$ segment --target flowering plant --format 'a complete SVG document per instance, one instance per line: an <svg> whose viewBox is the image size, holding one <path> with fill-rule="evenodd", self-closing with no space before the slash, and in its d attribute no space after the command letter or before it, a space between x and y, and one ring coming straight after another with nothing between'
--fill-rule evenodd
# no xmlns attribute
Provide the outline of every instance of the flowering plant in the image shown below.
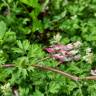
<svg viewBox="0 0 96 96"><path fill-rule="evenodd" d="M96 96L96 58L95 60L96 54L96 0L0 0L0 96Z"/></svg>
<svg viewBox="0 0 96 96"><path fill-rule="evenodd" d="M79 49L81 45L81 42L77 41L78 42L67 44L68 45L63 45L59 44L53 45L48 48L45 48L45 49L49 54L50 52L51 57L56 59L60 61L61 62L63 62L75 60L77 61L80 60L81 55L79 54L77 53L79 53Z"/></svg>

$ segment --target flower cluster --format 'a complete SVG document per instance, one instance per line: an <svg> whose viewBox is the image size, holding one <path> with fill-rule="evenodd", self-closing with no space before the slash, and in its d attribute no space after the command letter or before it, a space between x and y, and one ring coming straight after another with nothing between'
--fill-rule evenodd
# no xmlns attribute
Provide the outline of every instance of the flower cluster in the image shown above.
<svg viewBox="0 0 96 96"><path fill-rule="evenodd" d="M80 41L76 41L78 42L67 44L68 45L63 45L59 44L53 45L48 48L45 48L45 49L49 54L50 52L51 57L58 60L63 63L64 62L75 60L77 61L80 60L81 56L79 53L79 49L82 44Z"/></svg>
<svg viewBox="0 0 96 96"><path fill-rule="evenodd" d="M53 37L50 41L51 44L54 44L59 43L62 37L60 33L57 33L57 34L53 36Z"/></svg>
<svg viewBox="0 0 96 96"><path fill-rule="evenodd" d="M87 48L86 50L86 54L87 55L83 56L83 60L86 61L86 62L91 64L93 61L94 56L92 52L92 49L91 48Z"/></svg>
<svg viewBox="0 0 96 96"><path fill-rule="evenodd" d="M91 75L92 75L96 76L96 69L92 70L91 69L91 73L90 71Z"/></svg>
<svg viewBox="0 0 96 96"><path fill-rule="evenodd" d="M2 93L5 95L3 96L8 96L9 92L11 92L11 90L10 83L8 83L2 86L1 87Z"/></svg>

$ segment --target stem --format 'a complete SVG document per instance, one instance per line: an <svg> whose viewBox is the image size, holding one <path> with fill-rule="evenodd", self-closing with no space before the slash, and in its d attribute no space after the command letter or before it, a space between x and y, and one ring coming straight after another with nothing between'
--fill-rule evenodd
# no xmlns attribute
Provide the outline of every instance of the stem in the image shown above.
<svg viewBox="0 0 96 96"><path fill-rule="evenodd" d="M82 80L96 80L96 76L87 76L89 77L82 78Z"/></svg>
<svg viewBox="0 0 96 96"><path fill-rule="evenodd" d="M15 65L11 64L6 64L2 65L2 67L7 68L11 67L15 67Z"/></svg>
<svg viewBox="0 0 96 96"><path fill-rule="evenodd" d="M34 65L36 64L32 65L34 67L39 68L43 70L52 71L62 75L76 81L79 80L79 77L75 76L72 75L57 69L51 67L47 67L40 65L36 65L38 64ZM11 64L4 64L6 65L2 65L2 67L7 68L11 67L15 67L15 65Z"/></svg>
<svg viewBox="0 0 96 96"><path fill-rule="evenodd" d="M19 94L17 90L14 90L14 94L15 96L19 96Z"/></svg>
<svg viewBox="0 0 96 96"><path fill-rule="evenodd" d="M38 60L37 63L38 63L50 58L51 57L45 57L45 58Z"/></svg>
<svg viewBox="0 0 96 96"><path fill-rule="evenodd" d="M96 80L96 76L89 76L82 78L78 77L73 75L60 70L50 67L43 66L41 65L35 64L31 66L44 70L55 72L64 76L70 79L75 81L82 80ZM1 66L4 68L16 67L15 66L14 64L13 64L6 64Z"/></svg>
<svg viewBox="0 0 96 96"><path fill-rule="evenodd" d="M72 75L62 71L51 67L47 67L39 65L33 65L33 67L35 67L46 70L55 72L60 74L71 79L76 81L79 80L79 77L75 76Z"/></svg>

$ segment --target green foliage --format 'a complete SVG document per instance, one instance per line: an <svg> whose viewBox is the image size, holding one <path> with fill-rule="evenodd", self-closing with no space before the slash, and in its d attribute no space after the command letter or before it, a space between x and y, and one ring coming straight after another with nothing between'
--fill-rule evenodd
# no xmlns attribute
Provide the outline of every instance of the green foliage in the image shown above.
<svg viewBox="0 0 96 96"><path fill-rule="evenodd" d="M1 29L0 35L1 40L2 39L6 31L6 25L2 20L0 23L0 31Z"/></svg>
<svg viewBox="0 0 96 96"><path fill-rule="evenodd" d="M60 88L60 86L58 82L56 84L53 80L53 82L50 82L49 87L49 92L55 94L53 93L58 93Z"/></svg>
<svg viewBox="0 0 96 96"><path fill-rule="evenodd" d="M47 53L45 53L43 49L51 44L57 43L66 44L77 41L82 41L83 46L80 50L81 54L84 55L86 51L84 51L87 47L91 47L95 58L96 50L96 15L96 0L0 0L0 96L13 96L13 92L14 86L16 87L17 91L20 96L96 96L96 81L76 81L76 82L69 79L58 74L33 67L32 65L38 64L42 66L48 66L56 68L61 70L78 76L83 78L84 77L90 75L90 70L95 66L96 68L96 59L93 60L91 64L82 60L74 62L69 62L66 64L59 64L59 62L51 58L50 57ZM1 66L5 64L14 64L15 66L16 67L4 68Z"/></svg>

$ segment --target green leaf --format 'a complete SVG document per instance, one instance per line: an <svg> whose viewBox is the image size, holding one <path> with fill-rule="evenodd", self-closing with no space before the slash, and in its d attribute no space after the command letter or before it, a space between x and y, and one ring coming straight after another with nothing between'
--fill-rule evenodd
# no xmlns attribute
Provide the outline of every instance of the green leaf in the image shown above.
<svg viewBox="0 0 96 96"><path fill-rule="evenodd" d="M73 96L84 96L81 90L79 89L77 90L73 93Z"/></svg>
<svg viewBox="0 0 96 96"><path fill-rule="evenodd" d="M24 40L22 45L23 45L24 50L27 51L29 48L30 44L28 40Z"/></svg>
<svg viewBox="0 0 96 96"><path fill-rule="evenodd" d="M18 75L19 73L19 78L21 75L22 79L23 77L25 80L28 75L27 70L23 68L19 68Z"/></svg>
<svg viewBox="0 0 96 96"><path fill-rule="evenodd" d="M96 84L91 84L88 88L88 92L90 95L91 96L96 96Z"/></svg>
<svg viewBox="0 0 96 96"><path fill-rule="evenodd" d="M15 63L18 67L23 67L21 68L25 67L27 67L25 66L29 64L29 60L28 57L24 56L23 57L19 57L14 61Z"/></svg>
<svg viewBox="0 0 96 96"><path fill-rule="evenodd" d="M32 96L43 96L45 95L38 90L36 90L33 94Z"/></svg>
<svg viewBox="0 0 96 96"><path fill-rule="evenodd" d="M28 96L29 90L29 88L25 87L27 88L21 87L19 87L20 96Z"/></svg>
<svg viewBox="0 0 96 96"><path fill-rule="evenodd" d="M21 41L19 39L17 42L18 47L22 49L23 49L23 46Z"/></svg>
<svg viewBox="0 0 96 96"><path fill-rule="evenodd" d="M34 7L38 7L38 0L20 0L21 2L29 6Z"/></svg>
<svg viewBox="0 0 96 96"><path fill-rule="evenodd" d="M6 23L5 25L4 21L0 21L0 37L1 39L4 35L6 31Z"/></svg>
<svg viewBox="0 0 96 96"><path fill-rule="evenodd" d="M49 86L49 92L52 93L57 93L59 91L60 87L60 85L59 84L55 82L51 82Z"/></svg>
<svg viewBox="0 0 96 96"><path fill-rule="evenodd" d="M24 51L27 51L30 45L29 41L28 40L24 40L22 43L19 39L17 42L18 47Z"/></svg>
<svg viewBox="0 0 96 96"><path fill-rule="evenodd" d="M37 44L32 44L29 49L28 53L28 57L31 57L29 58L34 57L36 59L44 57L44 55L45 55L43 50L42 49L41 45Z"/></svg>
<svg viewBox="0 0 96 96"><path fill-rule="evenodd" d="M19 53L23 54L23 50L19 48L12 48L13 52L18 53Z"/></svg>
<svg viewBox="0 0 96 96"><path fill-rule="evenodd" d="M70 81L68 85L67 84L68 90L69 92L73 91L73 89L78 87L76 83L77 82L74 82Z"/></svg>
<svg viewBox="0 0 96 96"><path fill-rule="evenodd" d="M41 21L37 19L34 19L33 21L32 32L39 31L39 32L43 32L43 26Z"/></svg>
<svg viewBox="0 0 96 96"><path fill-rule="evenodd" d="M6 31L4 38L4 42L10 43L9 42L14 44L14 43L16 40L16 33L14 32L8 31L7 33Z"/></svg>

